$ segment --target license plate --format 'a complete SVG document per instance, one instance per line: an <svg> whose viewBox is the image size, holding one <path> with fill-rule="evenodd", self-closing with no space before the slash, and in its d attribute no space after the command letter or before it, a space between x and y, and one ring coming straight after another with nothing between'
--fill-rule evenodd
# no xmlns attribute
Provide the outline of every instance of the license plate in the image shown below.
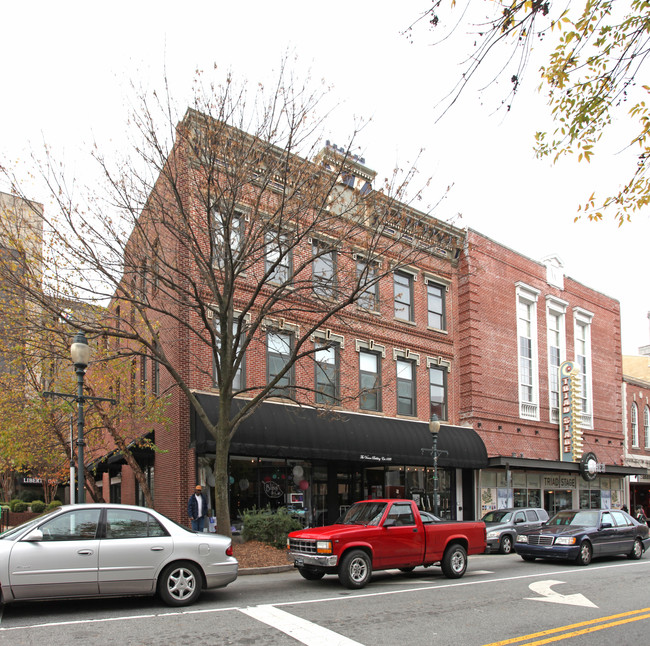
<svg viewBox="0 0 650 646"><path fill-rule="evenodd" d="M300 567L304 566L304 558L295 558L294 562L295 566Z"/></svg>

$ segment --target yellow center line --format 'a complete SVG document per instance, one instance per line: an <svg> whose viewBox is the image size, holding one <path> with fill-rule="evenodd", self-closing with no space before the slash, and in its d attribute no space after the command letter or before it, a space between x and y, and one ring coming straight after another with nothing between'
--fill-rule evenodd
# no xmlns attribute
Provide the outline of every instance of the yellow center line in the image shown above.
<svg viewBox="0 0 650 646"><path fill-rule="evenodd" d="M638 620L650 618L650 614L639 614L642 613L650 613L650 607L638 610L622 613L556 628L506 640L491 643L483 646L506 646L510 644L523 644L526 640L533 639L540 637L547 637L547 639L533 642L526 642L525 646L538 646L574 636L591 633L604 628L608 628ZM586 627L590 628L569 633L565 633L565 631ZM620 621L615 621L601 625L593 625L617 619L623 619ZM565 634L561 635L554 635L561 632Z"/></svg>

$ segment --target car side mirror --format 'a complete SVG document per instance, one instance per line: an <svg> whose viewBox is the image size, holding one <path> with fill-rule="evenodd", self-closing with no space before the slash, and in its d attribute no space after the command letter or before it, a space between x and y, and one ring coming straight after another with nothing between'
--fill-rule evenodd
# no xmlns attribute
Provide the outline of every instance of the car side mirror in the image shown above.
<svg viewBox="0 0 650 646"><path fill-rule="evenodd" d="M524 519L520 518L519 518L515 520L515 524L520 524L524 522Z"/></svg>
<svg viewBox="0 0 650 646"><path fill-rule="evenodd" d="M611 522L603 522L601 526L601 529L605 529L612 528L613 526Z"/></svg>
<svg viewBox="0 0 650 646"><path fill-rule="evenodd" d="M43 532L39 529L34 529L25 536L22 540L29 542L39 542L43 540Z"/></svg>

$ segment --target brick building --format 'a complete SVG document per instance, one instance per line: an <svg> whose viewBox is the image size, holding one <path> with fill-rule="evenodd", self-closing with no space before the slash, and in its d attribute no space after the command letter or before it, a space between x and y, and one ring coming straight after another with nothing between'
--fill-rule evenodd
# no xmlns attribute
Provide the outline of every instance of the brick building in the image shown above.
<svg viewBox="0 0 650 646"><path fill-rule="evenodd" d="M619 302L564 275L562 260L552 256L538 263L470 229L460 268L459 289L458 359L461 370L459 421L476 429L486 444L490 465L480 474L481 512L497 506L542 506L550 512L566 507L621 506L627 498L626 476L645 472L626 464L622 421L623 407ZM579 375L577 381L559 376L562 364Z"/></svg>

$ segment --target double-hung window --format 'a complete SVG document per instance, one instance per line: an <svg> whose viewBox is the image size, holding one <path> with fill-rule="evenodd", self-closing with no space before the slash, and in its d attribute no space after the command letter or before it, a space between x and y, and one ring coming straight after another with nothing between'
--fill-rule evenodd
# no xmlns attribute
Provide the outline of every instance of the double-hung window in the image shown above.
<svg viewBox="0 0 650 646"><path fill-rule="evenodd" d="M427 305L428 315L427 324L429 328L433 328L437 330L446 330L446 286L427 280Z"/></svg>
<svg viewBox="0 0 650 646"><path fill-rule="evenodd" d="M237 366L235 373L232 380L232 391L242 391L245 387L245 354L242 353L241 360ZM215 332L217 336L216 345L218 351L220 351L222 340L222 336L220 332L220 327L219 322L215 320ZM217 363L215 359L213 369L213 376L214 384L217 385L219 378ZM233 334L228 341L229 345L234 345L234 337L236 333L238 325L236 321L233 324ZM232 366L235 367L237 357L236 356L237 350L233 350Z"/></svg>
<svg viewBox="0 0 650 646"><path fill-rule="evenodd" d="M215 208L212 212L213 218L213 264L221 269L232 267L235 268L241 261L240 255L244 233L244 217L242 213L236 211L232 212Z"/></svg>
<svg viewBox="0 0 650 646"><path fill-rule="evenodd" d="M646 449L650 449L650 408L646 405L644 409L644 416L643 414L644 422L644 445Z"/></svg>
<svg viewBox="0 0 650 646"><path fill-rule="evenodd" d="M312 243L312 252L313 256L312 265L312 269L313 289L315 294L320 297L331 298L335 297L336 279L336 257L335 252L330 245L315 239Z"/></svg>
<svg viewBox="0 0 650 646"><path fill-rule="evenodd" d="M638 408L637 404L633 402L631 406L631 420L632 442L632 447L639 447L638 418Z"/></svg>
<svg viewBox="0 0 650 646"><path fill-rule="evenodd" d="M396 361L397 379L397 412L399 415L416 416L416 392L415 363L412 361L399 359Z"/></svg>
<svg viewBox="0 0 650 646"><path fill-rule="evenodd" d="M591 353L591 324L593 315L585 310L578 308L574 308L574 336L575 360L580 369L581 387L579 396L581 409L581 426L585 428L593 428L592 403L592 376Z"/></svg>
<svg viewBox="0 0 650 646"><path fill-rule="evenodd" d="M271 383L282 371L287 366L293 347L293 334L279 331L267 332L267 383ZM292 390L295 384L294 379L294 372L293 366L283 374L276 384L273 390L273 394L278 395L293 396Z"/></svg>
<svg viewBox="0 0 650 646"><path fill-rule="evenodd" d="M381 399L381 358L378 353L361 349L359 352L359 366L360 402L360 408L364 410L380 411L382 406Z"/></svg>
<svg viewBox="0 0 650 646"><path fill-rule="evenodd" d="M325 404L334 404L338 402L339 398L339 344L332 342L325 343L319 342L316 345L316 349L314 357L315 361L315 389L316 391L315 402Z"/></svg>
<svg viewBox="0 0 650 646"><path fill-rule="evenodd" d="M433 365L429 364L429 371L430 409L430 419L439 420L448 420L447 391L447 375L448 371L446 367Z"/></svg>
<svg viewBox="0 0 650 646"><path fill-rule="evenodd" d="M396 319L407 321L414 321L413 290L414 276L408 272L396 271L394 274L394 314Z"/></svg>
<svg viewBox="0 0 650 646"><path fill-rule="evenodd" d="M357 277L361 287L366 289L359 295L358 304L361 308L372 311L379 311L379 289L377 277L378 277L378 263L359 259L357 262Z"/></svg>
<svg viewBox="0 0 650 646"><path fill-rule="evenodd" d="M517 282L517 335L519 394L520 417L530 419L539 420L538 352L537 343L537 301L539 290Z"/></svg>
<svg viewBox="0 0 650 646"><path fill-rule="evenodd" d="M560 422L560 366L565 360L566 353L565 332L565 317L566 303L557 299L547 296L547 339L548 361L549 405L550 410L549 421L556 424Z"/></svg>
<svg viewBox="0 0 650 646"><path fill-rule="evenodd" d="M280 284L290 282L293 270L292 264L292 254L289 245L289 236L286 232L268 231L265 237L265 270L268 275L268 281Z"/></svg>

